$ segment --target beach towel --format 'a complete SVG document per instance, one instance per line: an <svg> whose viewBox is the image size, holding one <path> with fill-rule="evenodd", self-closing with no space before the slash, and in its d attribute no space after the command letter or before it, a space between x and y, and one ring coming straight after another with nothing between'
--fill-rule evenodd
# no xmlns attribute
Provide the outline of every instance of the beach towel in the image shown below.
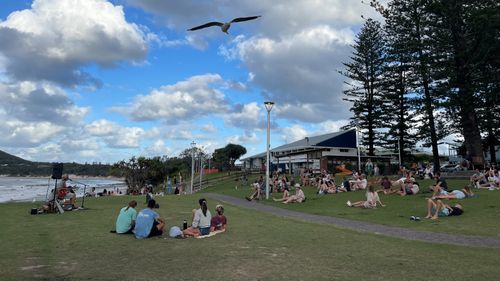
<svg viewBox="0 0 500 281"><path fill-rule="evenodd" d="M225 232L225 230L218 230L211 232L207 235L199 236L195 238L199 238L198 239L211 237L217 235L217 234Z"/></svg>

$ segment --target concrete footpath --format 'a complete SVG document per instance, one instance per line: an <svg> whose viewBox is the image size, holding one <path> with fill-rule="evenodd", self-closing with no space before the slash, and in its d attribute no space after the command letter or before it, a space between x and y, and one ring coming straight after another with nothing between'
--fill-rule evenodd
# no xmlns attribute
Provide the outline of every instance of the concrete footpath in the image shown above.
<svg viewBox="0 0 500 281"><path fill-rule="evenodd" d="M333 225L337 227L356 231L365 232L397 238L427 242L453 245L482 247L495 248L500 248L500 238L493 237L479 236L458 235L408 229L399 227L388 226L367 222L304 213L267 205L253 201L249 202L248 200L225 195L213 193L206 193L206 197L214 199L238 206L272 214L279 216L310 222Z"/></svg>

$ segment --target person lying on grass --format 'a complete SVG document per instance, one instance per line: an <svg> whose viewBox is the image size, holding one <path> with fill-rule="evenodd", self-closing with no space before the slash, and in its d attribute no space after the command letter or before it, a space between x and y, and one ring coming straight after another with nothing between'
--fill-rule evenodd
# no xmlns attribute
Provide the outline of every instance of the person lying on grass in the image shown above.
<svg viewBox="0 0 500 281"><path fill-rule="evenodd" d="M435 190L433 194L433 199L460 199L469 198L473 196L474 196L474 194L470 187L471 186L466 186L461 190L453 190L449 192L442 190Z"/></svg>
<svg viewBox="0 0 500 281"><path fill-rule="evenodd" d="M222 232L226 230L227 228L227 220L224 214L224 210L223 206L219 204L219 205L216 206L216 214L211 220L210 232L218 231Z"/></svg>
<svg viewBox="0 0 500 281"><path fill-rule="evenodd" d="M459 204L458 203L453 206L448 205L444 203L440 200L439 199L435 200L431 198L427 198L427 215L425 218L429 219L436 220L440 217L454 216L458 216L463 214L464 210L463 211L463 206Z"/></svg>
<svg viewBox="0 0 500 281"><path fill-rule="evenodd" d="M165 220L159 216L159 214L152 210L155 208L156 202L153 198L147 202L147 208L141 210L137 216L134 231L136 239L150 238L148 237L160 236L163 234L163 230L165 226Z"/></svg>
<svg viewBox="0 0 500 281"><path fill-rule="evenodd" d="M278 199L279 198L273 198L274 201L278 202L282 202L287 200L290 196L289 188L287 187L286 187L283 192L283 194L282 198Z"/></svg>
<svg viewBox="0 0 500 281"><path fill-rule="evenodd" d="M417 194L419 191L419 187L418 183L414 182L405 182L404 184L398 192L396 193L402 196L411 195Z"/></svg>
<svg viewBox="0 0 500 281"><path fill-rule="evenodd" d="M347 206L352 207L362 208L366 208L371 209L376 208L378 202L380 206L385 207L385 205L381 202L377 192L375 192L375 188L373 185L369 185L368 190L366 193L366 196L367 200L365 201L359 201L352 203L349 201L347 201Z"/></svg>
<svg viewBox="0 0 500 281"><path fill-rule="evenodd" d="M127 207L123 207L120 211L116 221L116 233L121 234L133 234L133 230L135 225L135 221L137 216L137 212L135 209L136 205L137 207L137 201L133 200L129 202Z"/></svg>
<svg viewBox="0 0 500 281"><path fill-rule="evenodd" d="M296 183L298 184L295 184L296 192L296 194L289 197L284 201L282 202L285 204L297 202L300 203L304 201L305 199L305 195L301 188L300 184Z"/></svg>
<svg viewBox="0 0 500 281"><path fill-rule="evenodd" d="M184 236L190 236L197 237L201 235L208 235L210 231L211 221L212 217L210 212L208 208L206 199L202 198L199 201L200 208L192 211L193 216L192 225L183 231Z"/></svg>

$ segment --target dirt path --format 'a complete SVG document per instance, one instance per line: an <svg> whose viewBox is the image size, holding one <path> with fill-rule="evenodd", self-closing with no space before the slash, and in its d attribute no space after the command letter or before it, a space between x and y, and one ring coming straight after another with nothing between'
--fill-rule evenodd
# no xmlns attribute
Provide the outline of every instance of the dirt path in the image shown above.
<svg viewBox="0 0 500 281"><path fill-rule="evenodd" d="M464 246L470 246L496 248L500 248L500 238L480 236L457 235L408 229L399 227L387 226L368 222L358 221L340 218L325 216L303 213L263 204L254 201L248 202L247 200L225 195L213 193L207 193L205 196L234 205L269 213L279 216L310 222L314 222L322 224L328 224L352 230L372 233L387 236L405 239L436 243L457 245Z"/></svg>

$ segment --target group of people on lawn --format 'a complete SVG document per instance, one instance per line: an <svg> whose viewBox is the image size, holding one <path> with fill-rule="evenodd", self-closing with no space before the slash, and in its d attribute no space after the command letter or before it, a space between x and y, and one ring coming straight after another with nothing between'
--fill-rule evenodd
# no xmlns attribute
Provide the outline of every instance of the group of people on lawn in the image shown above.
<svg viewBox="0 0 500 281"><path fill-rule="evenodd" d="M434 175L436 181L434 185L430 188L432 192L432 197L426 198L427 208L427 213L426 218L435 220L440 217L451 216L457 216L463 214L463 206L458 203L452 206L446 204L441 200L446 199L462 199L474 196L473 192L469 186L464 187L462 190L453 190L449 191L447 183L445 179L441 178L441 174L439 172ZM351 202L347 200L347 206L351 207L368 208L376 208L378 204L383 207L385 206L380 200L378 193L382 193L387 195L392 194L397 194L401 196L413 195L418 193L420 189L419 185L415 180L411 171L405 171L405 175L400 179L393 181L389 180L388 177L384 177L377 182L381 185L381 189L375 191L375 185L371 184L368 186L368 190L366 194L366 201Z"/></svg>
<svg viewBox="0 0 500 281"><path fill-rule="evenodd" d="M304 202L306 199L305 195L301 188L300 184L293 181L289 182L287 177L284 175L280 177L279 174L276 174L271 181L269 188L271 193L276 192L282 192L283 194L281 198L274 198L273 197L274 201L281 202L284 204L293 203L297 202L298 203ZM252 195L245 197L249 201L262 199L266 191L266 185L262 176L251 185ZM295 194L293 195L290 194L290 186L293 186L295 189Z"/></svg>
<svg viewBox="0 0 500 281"><path fill-rule="evenodd" d="M163 235L166 222L153 208L159 207L154 199L150 199L147 203L147 207L138 212L135 209L138 203L134 200L130 201L128 206L122 208L120 211L116 221L116 233L121 234L134 234L137 239L141 239ZM208 209L207 200L203 198L199 200L199 209L192 209L192 225L182 230L177 226L170 227L169 236L174 238L197 237L223 232L227 229L227 219L224 214L224 207L218 204L215 209L216 215L213 217Z"/></svg>
<svg viewBox="0 0 500 281"><path fill-rule="evenodd" d="M304 186L309 184L317 188L317 194L332 194L342 192L347 192L361 190L366 190L366 200L354 202L347 201L347 206L352 207L365 208L370 209L379 206L386 206L380 201L379 192L386 195L395 194L402 196L407 196L419 193L420 189L419 183L414 179L414 171L402 169L403 176L399 179L395 180L391 180L387 177L381 178L375 182L369 183L365 175L360 173L354 173L351 179L346 179L339 185L335 185L335 176L324 171L317 177L312 180L308 176L301 175L301 181ZM471 187L494 189L500 189L500 175L497 169L489 169L480 173L479 170L470 178L471 184L466 186L462 189L453 190L449 190L446 180L442 178L439 172L435 173L433 176L436 182L430 188L432 195L426 199L427 209L427 213L426 218L432 219L436 219L447 216L457 216L463 214L463 206L459 203L452 205L447 204L442 200L454 199L458 200L475 196ZM270 192L283 192L282 197L273 199L282 203L302 202L306 199L300 184L288 184L288 179L284 176L279 177L279 175L275 177L270 186ZM245 198L250 201L254 199L261 199L265 191L265 183L262 175L260 179L255 181L252 185L252 194ZM290 195L290 185L295 186L296 194ZM376 185L380 185L381 189L376 189Z"/></svg>

